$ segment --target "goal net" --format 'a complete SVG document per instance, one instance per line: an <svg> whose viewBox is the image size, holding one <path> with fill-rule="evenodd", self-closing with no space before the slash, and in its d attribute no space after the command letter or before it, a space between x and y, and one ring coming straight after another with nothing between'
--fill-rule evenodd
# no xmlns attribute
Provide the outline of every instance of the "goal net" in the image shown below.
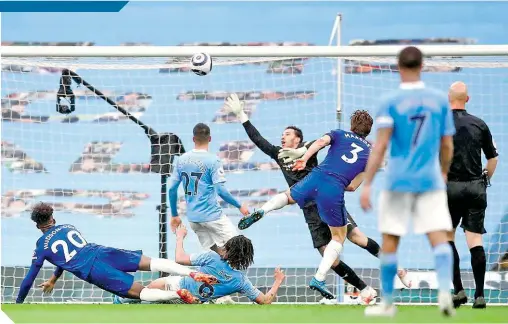
<svg viewBox="0 0 508 324"><path fill-rule="evenodd" d="M180 138L187 151L192 149L192 127L199 122L210 124L212 133L211 150L219 155L225 167L228 188L253 211L275 194L288 188L276 163L256 148L235 116L224 110L223 100L234 91L246 102L245 109L253 124L268 141L280 146L280 135L287 125L296 125L303 130L305 140L315 139L334 128L348 128L349 117L355 109L365 109L374 114L378 98L398 86L399 78L395 61L397 47L372 46L339 48L301 46L284 51L276 47L253 49L217 47L203 48L181 47L178 52L154 54L154 48L107 48L102 56L89 53L102 48L61 48L50 54L40 48L24 49L16 55L3 48L2 69L2 297L3 302L12 302L30 265L32 252L40 234L28 217L31 206L38 201L48 202L56 209L56 222L74 224L89 242L132 250L142 249L147 256L158 256L162 247L167 248L169 258L174 258L175 240L173 233L167 233L167 246L159 241L159 220L157 208L161 201L161 176L150 171L150 142L142 129L84 86L71 85L75 96L75 111L66 115L56 112L56 98L62 70L70 69L144 123L160 133L172 132ZM255 264L247 273L254 284L262 290L268 289L273 281L273 268L279 265L286 270L287 278L278 295L278 302L318 302L322 298L306 287L321 258L314 248L301 211L296 207L288 207L273 213L243 233L252 239L255 249ZM434 46L436 55L426 61L424 79L428 85L446 91L452 82L462 80L468 85L471 99L467 109L487 121L502 156L508 138L508 60L493 51L491 57L474 52L470 46L444 47ZM486 298L488 303L508 303L508 279L506 262L508 227L503 193L507 190L507 169L501 162L490 187L486 223L485 248L487 252ZM437 282L433 271L434 261L426 239L420 236L410 235L403 239L399 255L400 265L408 269L413 288L397 291L397 302L435 303ZM111 302L111 294L64 273L51 296L44 296L36 287L31 290L26 302ZM348 241L341 257L367 284L379 290L379 260ZM347 194L347 207L363 233L380 243L375 213L364 213L359 207L357 193ZM214 57L213 71L205 78L190 73L187 61L191 53L206 50ZM464 286L470 297L475 292L468 248L459 230L457 237ZM326 281L341 302L357 303L357 292L330 271ZM189 252L201 252L197 238L190 229L184 248ZM37 278L35 285L50 277L54 268L47 263ZM223 203L226 213L236 225L240 216L238 211ZM138 273L134 276L145 283L158 277L159 273ZM377 177L375 198L384 177L382 172ZM185 219L185 205L180 195L179 209ZM395 287L403 288L398 280Z"/></svg>

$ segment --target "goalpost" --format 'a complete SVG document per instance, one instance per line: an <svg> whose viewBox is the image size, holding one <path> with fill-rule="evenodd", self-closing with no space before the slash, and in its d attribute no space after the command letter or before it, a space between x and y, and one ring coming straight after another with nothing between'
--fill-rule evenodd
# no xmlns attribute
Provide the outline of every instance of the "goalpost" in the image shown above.
<svg viewBox="0 0 508 324"><path fill-rule="evenodd" d="M376 99L398 86L395 58L402 46L338 46L150 46L118 47L114 46L70 47L50 46L2 47L2 157L4 165L2 176L2 301L11 302L29 266L30 254L39 235L26 216L31 204L41 200L52 203L57 211L58 223L73 223L89 241L127 249L143 249L146 255L174 257L174 238L165 225L165 182L150 163L169 165L172 160L158 161L153 157L179 154L167 147L165 152L155 150L148 131L116 108L122 108L153 131L176 134L188 150L192 148L192 127L199 122L210 123L212 130L212 150L217 151L225 166L229 189L252 209L257 208L272 195L287 187L275 163L255 148L236 119L223 110L222 103L229 93L237 92L244 101L252 122L269 141L278 145L283 127L294 124L302 128L306 139L312 139L337 126L337 117L341 117L340 127L347 127L349 114L356 109L365 109L375 114ZM490 127L502 155L507 136L508 45L429 45L420 47L426 57L424 79L429 85L445 91L453 81L464 80L471 90L471 111L485 120ZM287 279L278 296L278 302L318 302L321 298L306 288L319 260L300 211L294 206L269 216L244 233L253 240L256 251L255 264L248 274L254 284L262 289L271 285L273 268L279 264L286 269ZM508 304L508 274L492 267L501 268L507 234L504 201L507 172L501 164L489 189L486 242L489 264L486 293L488 303ZM401 265L409 269L415 288L399 292L397 301L423 303L434 302L436 283L433 273L433 261L424 237L410 236L404 239L400 253ZM43 297L39 291L32 289L27 302L104 302L110 301L110 294L65 274L52 297ZM74 72L104 94L105 99L85 86L71 85L75 98L75 111L66 115L55 113L55 103L64 68ZM347 242L343 259L370 285L379 288L378 260ZM363 232L378 240L375 215L363 213L358 206L358 194L348 195L348 208ZM189 72L187 60L197 52L206 52L214 58L214 68L209 76L199 77ZM474 284L469 264L467 248L458 232L462 261L464 285L470 294ZM345 288L331 272L326 280L342 301ZM195 236L190 232L185 250L196 253L200 249ZM43 268L36 284L52 275L52 267ZM238 212L225 206L227 215L236 223L239 218ZM135 277L146 282L160 275L153 273ZM178 207L184 212L185 205L181 202Z"/></svg>

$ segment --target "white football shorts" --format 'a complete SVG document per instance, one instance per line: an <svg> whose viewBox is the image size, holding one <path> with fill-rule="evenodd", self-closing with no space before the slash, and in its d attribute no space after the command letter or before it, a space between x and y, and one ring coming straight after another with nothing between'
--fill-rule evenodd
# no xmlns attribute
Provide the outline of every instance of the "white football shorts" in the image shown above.
<svg viewBox="0 0 508 324"><path fill-rule="evenodd" d="M444 230L447 231L452 231L452 222L448 207L447 194L445 190L437 190L423 193L416 193L385 191L381 192L379 199L379 204L378 225L381 233L397 236L403 236L407 234L410 221L412 221L414 234L426 234L432 232Z"/></svg>
<svg viewBox="0 0 508 324"><path fill-rule="evenodd" d="M220 218L214 221L199 223L190 222L190 227L196 234L202 247L207 250L211 248L212 246L217 245L217 247L223 247L228 240L237 235L236 228L228 217L223 214Z"/></svg>

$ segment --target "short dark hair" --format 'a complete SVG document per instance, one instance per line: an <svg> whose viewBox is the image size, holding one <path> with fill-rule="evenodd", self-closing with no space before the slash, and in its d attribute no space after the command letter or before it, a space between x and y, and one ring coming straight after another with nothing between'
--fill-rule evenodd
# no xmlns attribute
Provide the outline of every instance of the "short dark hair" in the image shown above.
<svg viewBox="0 0 508 324"><path fill-rule="evenodd" d="M242 235L238 235L233 237L227 241L224 247L225 251L225 257L229 264L233 269L240 270L246 270L253 263L254 253L254 249L251 240L246 237Z"/></svg>
<svg viewBox="0 0 508 324"><path fill-rule="evenodd" d="M210 130L209 126L203 123L199 123L194 126L193 131L193 135L196 141L200 143L203 143L208 142L210 135Z"/></svg>
<svg viewBox="0 0 508 324"><path fill-rule="evenodd" d="M53 207L48 204L41 202L35 205L32 209L31 216L32 221L33 221L38 225L43 225L48 223L51 219L53 215Z"/></svg>
<svg viewBox="0 0 508 324"><path fill-rule="evenodd" d="M289 129L293 130L295 132L295 136L299 138L300 138L300 142L303 143L303 133L301 129L296 126L292 125L285 127L286 130Z"/></svg>
<svg viewBox="0 0 508 324"><path fill-rule="evenodd" d="M414 69L421 68L423 63L423 55L421 51L416 47L412 46L408 46L401 51L398 56L398 64L400 68L410 69Z"/></svg>
<svg viewBox="0 0 508 324"><path fill-rule="evenodd" d="M370 115L366 110L355 110L351 116L351 131L360 136L364 138L370 134L373 123L373 119Z"/></svg>

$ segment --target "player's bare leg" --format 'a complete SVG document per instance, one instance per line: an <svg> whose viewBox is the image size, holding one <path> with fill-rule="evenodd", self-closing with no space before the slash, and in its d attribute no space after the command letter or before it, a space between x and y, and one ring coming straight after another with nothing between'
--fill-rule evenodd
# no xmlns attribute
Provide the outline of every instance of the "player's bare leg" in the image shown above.
<svg viewBox="0 0 508 324"><path fill-rule="evenodd" d="M332 238L324 250L322 259L315 275L312 279L309 285L310 289L319 291L322 295L324 297L328 299L332 299L336 297L327 289L326 284L326 274L333 264L337 261L342 250L343 244L345 240L347 233L347 226L338 227L334 227L330 226L330 229Z"/></svg>
<svg viewBox="0 0 508 324"><path fill-rule="evenodd" d="M218 282L217 278L211 275L205 274L198 272L194 271L190 268L179 264L171 260L167 259L153 258L153 259L143 255L141 258L138 269L142 271L152 271L163 272L171 274L186 276L190 276L196 281L205 283L210 284L215 284Z"/></svg>
<svg viewBox="0 0 508 324"><path fill-rule="evenodd" d="M286 193L280 193L274 196L269 200L259 209L249 215L244 217L239 221L238 226L239 229L242 230L246 229L262 218L266 214L274 210L277 210L282 208L289 204L295 204L295 201L291 198L289 189Z"/></svg>
<svg viewBox="0 0 508 324"><path fill-rule="evenodd" d="M427 235L430 243L433 249L435 260L435 268L437 276L439 289L438 299L440 311L446 316L450 316L454 315L454 307L452 297L449 290L449 283L453 277L453 256L452 249L448 241L448 232L442 230L428 233Z"/></svg>
<svg viewBox="0 0 508 324"><path fill-rule="evenodd" d="M338 275L350 284L359 290L362 304L367 305L372 305L376 303L377 294L376 290L371 287L366 285L364 281L345 263L338 258L332 265L331 269ZM317 249L319 253L320 253L322 257L326 246L325 244ZM334 302L329 301L325 298L321 299L321 303L330 304Z"/></svg>
<svg viewBox="0 0 508 324"><path fill-rule="evenodd" d="M453 278L454 294L452 297L455 309L464 304L468 302L468 298L464 290L461 278L460 265L460 257L456 248L455 243L455 235L456 229L454 229L447 233L448 238L448 242L452 248L453 258Z"/></svg>
<svg viewBox="0 0 508 324"><path fill-rule="evenodd" d="M358 227L354 227L352 230L348 230L347 237L349 241L362 248L366 250L374 256L378 258L380 257L380 247L376 241L366 236ZM398 268L397 273L398 277L402 283L406 288L410 288L412 284L411 280L409 278L407 270L403 268Z"/></svg>
<svg viewBox="0 0 508 324"><path fill-rule="evenodd" d="M365 309L365 316L374 316L393 317L396 313L396 309L393 304L394 278L397 272L397 263L396 254L400 238L397 236L387 234L383 234L382 245L381 265L380 270L381 275L382 301L378 306L369 307Z"/></svg>

